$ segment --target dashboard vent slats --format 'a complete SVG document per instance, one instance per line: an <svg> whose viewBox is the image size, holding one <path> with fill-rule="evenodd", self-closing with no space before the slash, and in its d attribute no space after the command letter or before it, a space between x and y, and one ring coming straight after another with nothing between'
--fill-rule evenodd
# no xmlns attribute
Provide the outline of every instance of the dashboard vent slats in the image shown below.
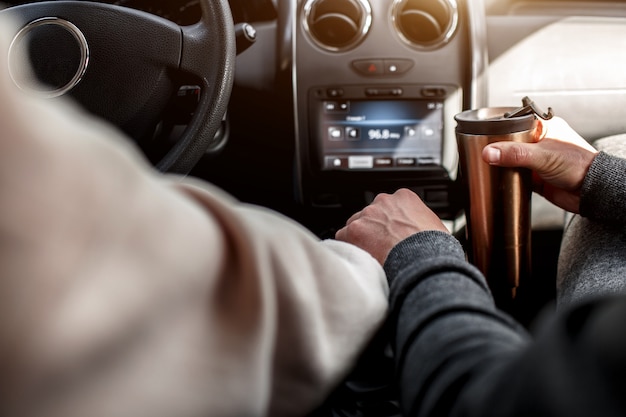
<svg viewBox="0 0 626 417"><path fill-rule="evenodd" d="M311 39L320 47L326 50L335 52L342 51L352 48L359 44L368 33L371 22L371 8L367 0L308 0L304 7L304 28Z"/></svg>
<svg viewBox="0 0 626 417"><path fill-rule="evenodd" d="M447 43L453 36L457 26L458 18L458 12L455 0L395 0L392 9L392 18L396 29L400 37L408 44L419 49L435 49Z"/></svg>

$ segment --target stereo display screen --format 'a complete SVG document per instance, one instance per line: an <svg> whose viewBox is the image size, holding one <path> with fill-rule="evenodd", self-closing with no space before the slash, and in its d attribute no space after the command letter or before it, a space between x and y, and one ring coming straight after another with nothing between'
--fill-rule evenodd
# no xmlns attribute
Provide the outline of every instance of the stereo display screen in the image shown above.
<svg viewBox="0 0 626 417"><path fill-rule="evenodd" d="M315 133L322 170L408 170L441 164L443 135L443 102L432 100L368 100L326 99L317 101Z"/></svg>

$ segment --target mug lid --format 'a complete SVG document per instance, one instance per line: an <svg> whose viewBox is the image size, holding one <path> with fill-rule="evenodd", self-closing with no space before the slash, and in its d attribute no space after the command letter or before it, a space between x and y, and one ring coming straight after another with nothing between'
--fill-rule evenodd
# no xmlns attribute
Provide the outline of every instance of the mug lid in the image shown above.
<svg viewBox="0 0 626 417"><path fill-rule="evenodd" d="M466 134L487 135L500 135L530 130L534 128L536 119L534 113L527 114L513 117L505 117L503 115L517 109L514 107L490 107L472 110L468 110L458 114L454 117L457 123L457 132Z"/></svg>

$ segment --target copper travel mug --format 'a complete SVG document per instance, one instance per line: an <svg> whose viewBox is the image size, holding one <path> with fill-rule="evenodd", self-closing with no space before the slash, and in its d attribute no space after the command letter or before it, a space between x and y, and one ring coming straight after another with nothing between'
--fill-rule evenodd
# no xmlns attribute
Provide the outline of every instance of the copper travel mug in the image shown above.
<svg viewBox="0 0 626 417"><path fill-rule="evenodd" d="M506 302L514 298L521 281L530 274L531 254L531 239L530 206L532 187L531 172L527 169L494 167L482 160L482 150L487 144L501 141L532 142L536 131L537 121L534 113L516 117L504 117L512 108L499 107L469 110L456 115L455 119L457 123L456 134L459 152L461 176L465 191L465 206L467 242L469 246L468 259L483 272L496 299Z"/></svg>

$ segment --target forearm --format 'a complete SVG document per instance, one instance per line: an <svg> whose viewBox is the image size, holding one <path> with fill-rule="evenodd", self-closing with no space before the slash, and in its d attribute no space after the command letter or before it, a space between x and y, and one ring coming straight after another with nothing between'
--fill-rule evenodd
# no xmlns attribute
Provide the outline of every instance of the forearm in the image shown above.
<svg viewBox="0 0 626 417"><path fill-rule="evenodd" d="M345 374L386 314L386 286L382 269L371 256L355 248L331 248L287 218L246 207L207 184L184 184L155 173L136 149L119 132L62 101L41 102L0 82L0 122L7 126L1 170L3 200L0 224L6 244L0 252L2 284L0 365L6 366L0 381L0 413L4 415L66 417L90 415L94 417L228 415L305 414Z"/></svg>
<svg viewBox="0 0 626 417"><path fill-rule="evenodd" d="M197 182L198 187L186 188L219 221L229 243L226 261L231 269L225 270L218 276L211 304L221 304L228 322L248 311L248 321L231 324L230 332L237 332L242 336L241 346L248 346L233 359L248 369L238 375L232 374L243 384L241 394L266 388L268 396L268 414L273 416L302 414L319 401L348 373L360 353L383 322L387 312L387 285L382 268L368 253L344 242L319 240L297 223L270 210L215 198L212 187ZM225 296L233 292L226 287L237 281L248 282L227 304L222 302Z"/></svg>
<svg viewBox="0 0 626 417"><path fill-rule="evenodd" d="M48 268L5 282L5 289L22 278L33 278L31 304L15 300L32 326L19 328L22 336L9 344L20 349L13 358L3 349L2 364L11 359L13 373L3 373L0 383L13 391L2 391L0 411L7 415L66 417L92 415L97 417L218 415L223 416L301 415L311 411L347 372L386 316L387 288L382 268L368 253L341 242L322 243L295 222L259 208L246 207L212 187L167 183L149 174L132 189L134 207L116 205L107 213L94 209L84 212L99 218L97 239L85 240L83 229L56 242L45 240L47 253L63 259L74 246L80 263L69 273ZM21 265L42 260L31 248L23 247L23 258L13 260ZM49 209L45 214L56 221L59 212ZM108 196L115 203L123 199L114 192Z"/></svg>
<svg viewBox="0 0 626 417"><path fill-rule="evenodd" d="M440 232L425 232L413 236L396 246L388 258L385 268L391 281L391 302L392 326L395 331L393 342L403 410L408 415L449 415L448 407L459 404L455 399L470 391L480 379L481 389L488 389L488 385L497 383L497 379L490 377L496 369L505 364L525 346L528 339L524 330L507 316L497 310L482 275L464 260L463 250L456 240L450 236Z"/></svg>

